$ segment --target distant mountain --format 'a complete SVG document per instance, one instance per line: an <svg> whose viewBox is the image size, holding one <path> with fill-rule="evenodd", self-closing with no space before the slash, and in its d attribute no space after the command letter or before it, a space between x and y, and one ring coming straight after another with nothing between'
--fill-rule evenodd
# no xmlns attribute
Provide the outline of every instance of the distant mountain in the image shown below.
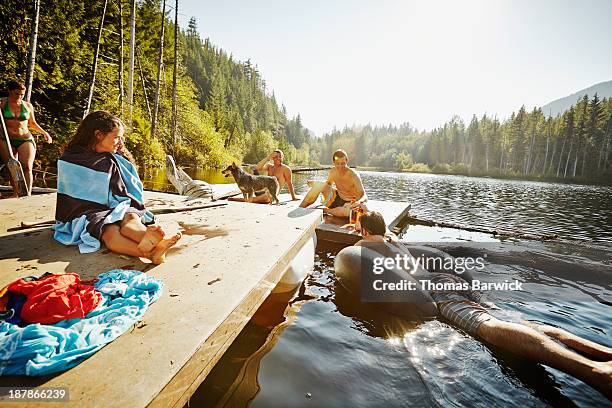
<svg viewBox="0 0 612 408"><path fill-rule="evenodd" d="M568 96L555 100L541 107L542 111L547 117L549 114L554 117L566 111L585 95L588 95L590 99L597 92L599 99L612 97L612 81L605 81L579 91Z"/></svg>

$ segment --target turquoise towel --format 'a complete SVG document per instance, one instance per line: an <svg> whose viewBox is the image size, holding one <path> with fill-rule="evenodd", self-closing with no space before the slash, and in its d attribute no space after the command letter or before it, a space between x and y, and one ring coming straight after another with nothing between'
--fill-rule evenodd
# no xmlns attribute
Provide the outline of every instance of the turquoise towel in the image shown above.
<svg viewBox="0 0 612 408"><path fill-rule="evenodd" d="M72 368L124 333L144 315L149 305L158 299L163 289L163 282L139 271L129 270L112 270L98 276L98 280L93 286L103 294L103 301L83 319L68 319L52 325L31 324L23 327L4 322L0 324L0 375L24 375L33 376L50 374Z"/></svg>

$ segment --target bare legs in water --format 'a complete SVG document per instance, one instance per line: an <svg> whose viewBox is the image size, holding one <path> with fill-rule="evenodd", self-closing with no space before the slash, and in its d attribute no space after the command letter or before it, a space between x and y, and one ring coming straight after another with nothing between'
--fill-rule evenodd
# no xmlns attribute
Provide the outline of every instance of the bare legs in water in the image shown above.
<svg viewBox="0 0 612 408"><path fill-rule="evenodd" d="M481 338L489 343L535 361L560 370L584 381L600 391L609 398L612 398L612 349L579 337L561 329L545 325L537 325L527 322L521 324L492 319L482 323L479 327L476 334ZM570 348L564 347L554 340L559 341Z"/></svg>

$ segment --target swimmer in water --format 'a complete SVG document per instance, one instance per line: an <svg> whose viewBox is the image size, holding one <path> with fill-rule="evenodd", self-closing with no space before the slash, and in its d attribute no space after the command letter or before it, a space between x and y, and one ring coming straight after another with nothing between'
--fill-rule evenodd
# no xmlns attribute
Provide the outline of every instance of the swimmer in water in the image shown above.
<svg viewBox="0 0 612 408"><path fill-rule="evenodd" d="M612 398L612 349L572 334L560 328L528 322L521 324L500 320L490 314L486 308L477 303L478 297L471 293L467 294L463 291L431 291L430 294L436 303L439 313L452 324L481 339L488 343L509 351L528 359L563 371L585 382L600 391L608 398ZM376 212L364 212L355 228L361 232L363 239L354 245L368 247L387 257L410 253L399 241L390 242L385 222L381 214ZM462 278L446 273L430 273L424 270L420 273L427 273L430 281L436 283L467 283Z"/></svg>

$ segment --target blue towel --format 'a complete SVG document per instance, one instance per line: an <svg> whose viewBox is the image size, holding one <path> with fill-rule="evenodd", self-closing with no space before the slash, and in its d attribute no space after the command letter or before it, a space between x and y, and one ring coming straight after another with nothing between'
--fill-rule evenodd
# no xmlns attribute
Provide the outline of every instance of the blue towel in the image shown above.
<svg viewBox="0 0 612 408"><path fill-rule="evenodd" d="M163 289L163 282L139 271L129 270L113 270L99 275L94 287L102 293L103 299L99 306L82 319L68 319L52 325L31 324L23 327L4 322L0 324L0 375L24 375L33 376L50 374L72 368L124 333L144 315L149 305L158 299Z"/></svg>
<svg viewBox="0 0 612 408"><path fill-rule="evenodd" d="M146 210L144 203L143 187L135 166L120 154L106 153L97 153L79 146L68 147L58 162L58 173L56 219L54 238L65 245L78 245L81 253L96 252L100 247L100 240L104 226L122 220L127 212L137 213L145 224L154 222L153 214Z"/></svg>

